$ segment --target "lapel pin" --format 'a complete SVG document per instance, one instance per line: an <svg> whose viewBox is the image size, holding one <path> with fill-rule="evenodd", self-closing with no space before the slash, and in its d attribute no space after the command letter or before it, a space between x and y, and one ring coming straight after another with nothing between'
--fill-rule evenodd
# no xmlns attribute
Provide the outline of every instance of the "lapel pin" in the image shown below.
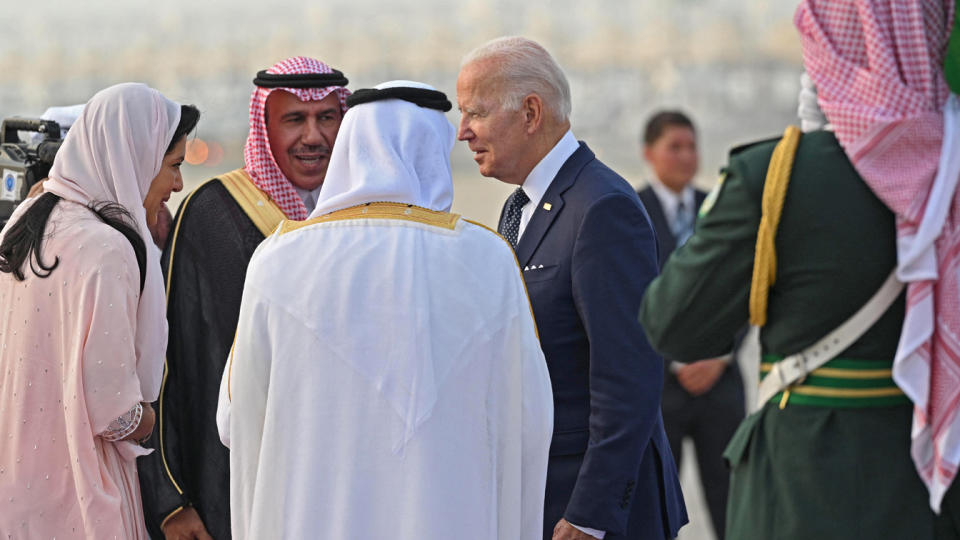
<svg viewBox="0 0 960 540"><path fill-rule="evenodd" d="M542 206L545 211L550 211L552 208L552 204L550 203L544 203L543 206Z"/></svg>

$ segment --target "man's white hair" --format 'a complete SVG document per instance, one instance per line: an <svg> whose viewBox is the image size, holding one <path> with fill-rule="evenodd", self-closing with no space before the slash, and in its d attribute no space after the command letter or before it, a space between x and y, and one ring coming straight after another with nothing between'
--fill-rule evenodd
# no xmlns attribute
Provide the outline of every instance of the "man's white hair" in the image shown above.
<svg viewBox="0 0 960 540"><path fill-rule="evenodd" d="M493 60L497 62L497 73L502 79L502 105L509 110L518 110L524 97L532 93L539 95L544 101L546 106L559 121L568 120L572 108L570 87L564 72L547 50L533 40L518 36L496 38L482 45L467 54L461 63L461 67L479 61Z"/></svg>

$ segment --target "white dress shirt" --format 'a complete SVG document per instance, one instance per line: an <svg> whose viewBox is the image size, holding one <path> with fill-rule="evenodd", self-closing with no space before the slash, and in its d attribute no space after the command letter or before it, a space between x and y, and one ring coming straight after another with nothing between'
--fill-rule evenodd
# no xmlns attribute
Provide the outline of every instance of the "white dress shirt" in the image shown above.
<svg viewBox="0 0 960 540"><path fill-rule="evenodd" d="M569 129L556 145L541 160L530 172L520 187L530 200L522 209L518 235L518 242L522 236L531 218L549 187L562 166L579 147L579 143Z"/></svg>
<svg viewBox="0 0 960 540"><path fill-rule="evenodd" d="M651 177L649 183L660 203L666 220L672 231L675 230L675 225L679 204L682 200L686 211L691 218L690 223L694 221L695 216L698 209L695 206L695 191L693 187L688 184L679 194L667 187L656 177Z"/></svg>
<svg viewBox="0 0 960 540"><path fill-rule="evenodd" d="M304 204L308 215L314 211L322 186L312 190L303 189L291 183Z"/></svg>

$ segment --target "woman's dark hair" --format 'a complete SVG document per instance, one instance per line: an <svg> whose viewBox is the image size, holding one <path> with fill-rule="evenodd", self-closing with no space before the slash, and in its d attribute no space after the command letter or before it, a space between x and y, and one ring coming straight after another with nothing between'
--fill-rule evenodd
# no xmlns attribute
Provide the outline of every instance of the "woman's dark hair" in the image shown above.
<svg viewBox="0 0 960 540"><path fill-rule="evenodd" d="M41 259L41 247L47 220L51 211L62 198L52 193L44 193L8 230L0 244L0 272L13 274L17 281L25 280L24 269L24 263L29 261L30 267L34 274L42 278L47 277L59 265L59 257L55 257L53 263L46 266Z"/></svg>
<svg viewBox="0 0 960 540"><path fill-rule="evenodd" d="M40 278L48 277L59 264L59 256L55 257L52 264L46 265L41 258L41 250L49 215L62 198L52 193L44 193L38 199L18 220L9 227L0 245L0 272L13 274L16 280L21 281L25 280L24 267L28 262L32 272ZM130 242L137 260L140 276L140 292L144 289L146 269L146 246L130 213L116 202L91 202L88 207L104 222L122 234ZM200 114L198 109L191 105L181 105L181 118L165 154L172 152L174 147L196 127Z"/></svg>
<svg viewBox="0 0 960 540"><path fill-rule="evenodd" d="M48 277L58 265L60 260L59 256L54 257L52 264L46 265L41 258L41 250L47 222L53 209L62 200L60 196L49 192L41 195L38 199L9 229L0 244L0 272L13 274L17 282L25 279L24 267L27 262L32 272L40 278ZM138 264L140 279L140 292L144 289L146 265L146 245L139 234L132 218L128 211L117 203L109 202L95 202L87 205L101 220L122 234L131 244Z"/></svg>
<svg viewBox="0 0 960 540"><path fill-rule="evenodd" d="M673 126L688 127L691 131L696 132L694 125L690 118L685 114L679 111L668 111L660 111L652 115L647 122L642 137L642 142L648 146L654 144L663 134L666 129Z"/></svg>
<svg viewBox="0 0 960 540"><path fill-rule="evenodd" d="M200 115L200 111L193 105L181 105L181 115L179 123L167 148L165 154L170 154L178 143L191 132L193 131L198 123Z"/></svg>
<svg viewBox="0 0 960 540"><path fill-rule="evenodd" d="M142 293L145 285L146 269L146 244L138 232L134 219L126 209L117 203L102 202L91 202L88 206L102 221L122 234L130 243L134 251L139 270L140 292Z"/></svg>

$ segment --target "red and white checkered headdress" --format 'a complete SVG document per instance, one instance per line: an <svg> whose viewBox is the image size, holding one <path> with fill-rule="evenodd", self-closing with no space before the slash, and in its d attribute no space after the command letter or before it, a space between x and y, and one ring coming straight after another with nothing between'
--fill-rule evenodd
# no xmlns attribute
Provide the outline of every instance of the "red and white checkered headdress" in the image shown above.
<svg viewBox="0 0 960 540"><path fill-rule="evenodd" d="M960 171L949 157L956 147L940 150L956 138L960 114L955 97L951 98L943 71L944 54L953 19L954 0L802 0L794 20L800 32L806 70L816 86L818 102L850 160L874 193L897 215L898 278L908 284L906 315L893 370L895 380L915 404L911 451L918 471L929 489L931 506L938 511L944 493L956 476L960 459L960 316L960 191L955 189Z"/></svg>
<svg viewBox="0 0 960 540"><path fill-rule="evenodd" d="M250 105L250 128L244 151L244 168L251 177L258 188L267 193L289 219L296 220L305 220L308 215L307 209L295 190L290 180L286 178L277 163L271 151L264 117L267 98L274 90L283 90L293 94L302 101L320 101L336 90L338 94L342 112L347 111L346 99L351 93L343 86L329 86L313 88L291 88L287 87L271 88L256 87L252 93ZM266 73L283 75L302 74L333 73L333 69L325 63L312 58L297 56L278 62L269 69Z"/></svg>

